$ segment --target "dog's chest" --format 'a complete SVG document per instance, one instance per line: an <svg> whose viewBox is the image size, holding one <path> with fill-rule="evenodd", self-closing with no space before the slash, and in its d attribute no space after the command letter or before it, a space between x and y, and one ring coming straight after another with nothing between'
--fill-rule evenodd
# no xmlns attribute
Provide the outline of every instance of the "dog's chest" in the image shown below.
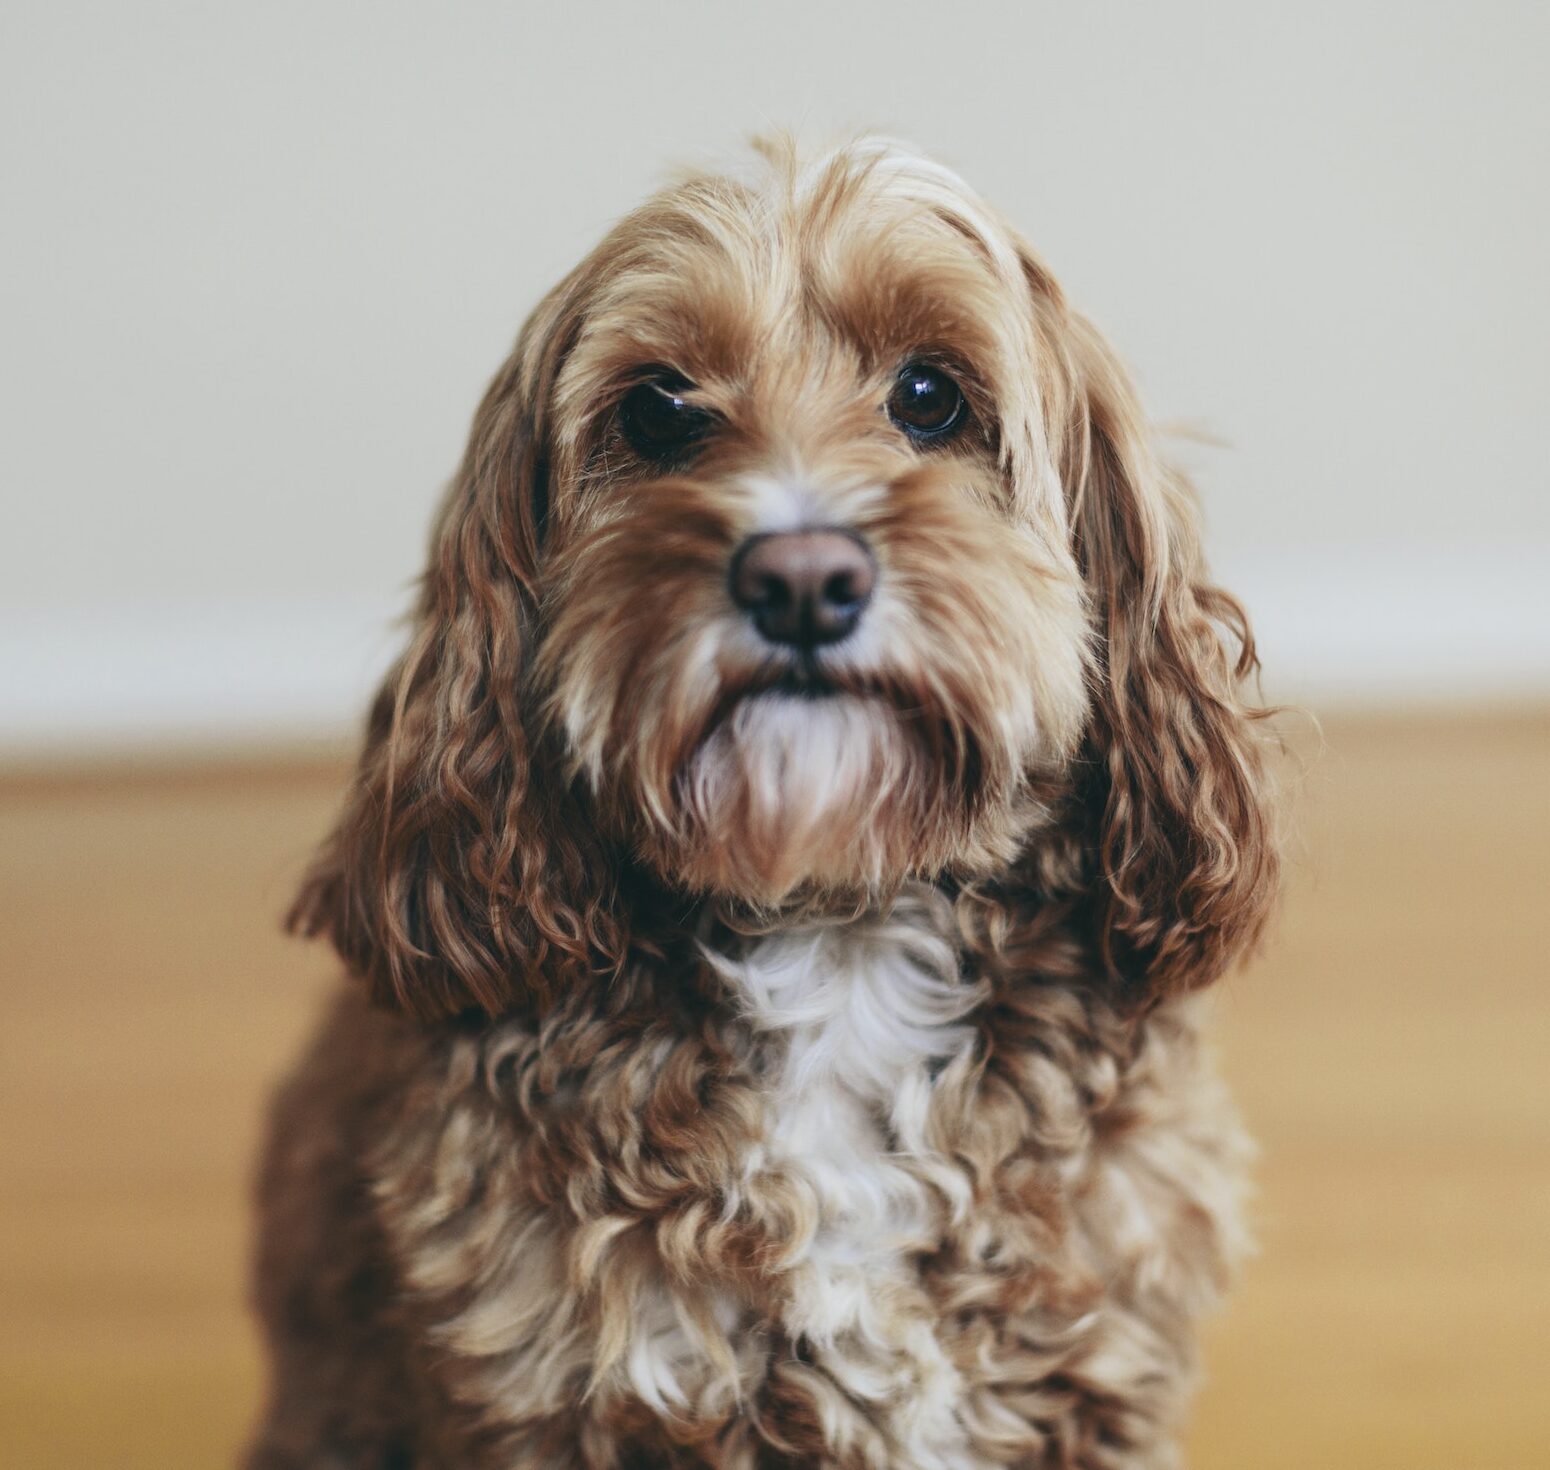
<svg viewBox="0 0 1550 1470"><path fill-rule="evenodd" d="M766 1043L761 1082L764 1126L744 1165L742 1186L750 1191L787 1191L800 1225L782 1247L784 1284L777 1324L789 1338L802 1341L833 1379L858 1401L908 1403L924 1452L954 1463L956 1376L940 1351L918 1280L917 1258L937 1245L959 1179L929 1144L932 1093L943 1070L972 1050L975 1032L966 1019L980 992L961 978L938 902L903 900L888 917L784 931L756 941L738 963L718 963L748 1025Z"/></svg>

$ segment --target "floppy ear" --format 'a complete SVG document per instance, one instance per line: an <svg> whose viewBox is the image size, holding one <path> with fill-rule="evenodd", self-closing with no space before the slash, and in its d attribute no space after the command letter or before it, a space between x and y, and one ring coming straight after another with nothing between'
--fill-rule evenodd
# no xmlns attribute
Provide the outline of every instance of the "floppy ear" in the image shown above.
<svg viewBox="0 0 1550 1470"><path fill-rule="evenodd" d="M1249 623L1238 601L1208 580L1201 558L1197 506L1188 484L1156 459L1149 429L1126 373L1092 325L1066 309L1042 274L1030 274L1059 367L1056 434L1078 555L1099 634L1094 709L1080 769L1092 930L1102 960L1138 1000L1149 1001L1203 985L1217 978L1258 936L1275 895L1279 869L1270 778L1266 770L1264 712L1246 697L1245 686L1259 668Z"/></svg>
<svg viewBox="0 0 1550 1470"><path fill-rule="evenodd" d="M465 458L438 517L409 645L375 696L359 765L341 817L306 878L287 920L292 932L327 936L375 995L426 1021L477 1008L492 1015L519 1005L544 1004L556 986L623 952L609 896L608 866L570 792L536 736L528 666L538 618L537 575L545 496L544 403L562 348L558 291L535 315L477 412Z"/></svg>

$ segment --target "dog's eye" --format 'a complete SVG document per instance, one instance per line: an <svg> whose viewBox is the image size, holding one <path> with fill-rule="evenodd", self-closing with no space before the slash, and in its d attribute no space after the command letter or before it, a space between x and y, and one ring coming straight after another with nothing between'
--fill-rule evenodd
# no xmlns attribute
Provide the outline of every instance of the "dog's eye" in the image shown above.
<svg viewBox="0 0 1550 1470"><path fill-rule="evenodd" d="M692 386L677 375L662 374L637 385L628 392L622 401L619 412L620 425L626 439L634 450L645 459L660 463L670 462L683 456L704 433L710 424L712 415L690 403L685 396Z"/></svg>
<svg viewBox="0 0 1550 1470"><path fill-rule="evenodd" d="M901 372L889 396L887 407L890 418L911 437L923 441L935 441L945 437L961 426L965 416L965 399L957 384L943 371L927 364L912 363Z"/></svg>

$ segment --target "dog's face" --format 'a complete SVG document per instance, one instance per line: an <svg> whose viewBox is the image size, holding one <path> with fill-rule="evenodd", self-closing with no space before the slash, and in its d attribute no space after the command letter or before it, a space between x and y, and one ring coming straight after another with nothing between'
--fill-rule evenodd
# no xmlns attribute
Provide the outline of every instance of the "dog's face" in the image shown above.
<svg viewBox="0 0 1550 1470"><path fill-rule="evenodd" d="M670 891L775 907L883 897L905 877L1004 880L1016 865L1091 905L1085 925L1106 964L1174 987L1208 980L1258 926L1270 874L1258 757L1236 686L1253 655L1237 605L1200 578L1189 496L1157 462L1125 375L1031 253L953 174L896 149L863 142L802 166L788 149L772 150L757 177L700 176L669 189L627 219L540 305L486 398L438 526L414 641L378 699L353 801L300 899L295 922L328 933L380 991L429 1016L475 1004L497 1011L563 961L589 972L622 962L630 944L620 873L633 863Z"/></svg>
<svg viewBox="0 0 1550 1470"><path fill-rule="evenodd" d="M732 183L674 191L625 222L573 282L564 316L572 338L550 388L547 519L540 559L542 615L535 633L536 685L606 828L674 884L774 905L799 890L881 890L907 874L989 870L1011 861L1029 818L1027 773L1069 760L1084 720L1087 617L1062 496L1043 437L1032 304L1019 258L932 168L883 155L788 181L780 192Z"/></svg>

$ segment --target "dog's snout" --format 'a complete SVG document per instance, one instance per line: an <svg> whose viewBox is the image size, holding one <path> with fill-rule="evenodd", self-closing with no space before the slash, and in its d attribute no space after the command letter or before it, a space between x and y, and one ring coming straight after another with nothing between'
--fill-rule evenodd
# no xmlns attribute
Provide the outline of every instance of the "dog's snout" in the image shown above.
<svg viewBox="0 0 1550 1470"><path fill-rule="evenodd" d="M737 605L749 614L761 634L771 641L807 650L845 637L854 629L872 595L876 578L875 562L864 540L848 531L813 529L752 536L740 546L731 568L731 593Z"/></svg>

